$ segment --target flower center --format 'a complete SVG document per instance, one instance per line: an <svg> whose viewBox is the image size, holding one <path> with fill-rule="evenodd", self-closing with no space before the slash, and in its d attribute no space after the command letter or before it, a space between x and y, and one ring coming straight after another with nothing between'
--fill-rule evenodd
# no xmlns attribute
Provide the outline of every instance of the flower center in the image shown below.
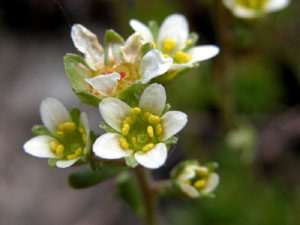
<svg viewBox="0 0 300 225"><path fill-rule="evenodd" d="M263 9L267 1L268 0L236 0L237 4L247 8L258 10L259 10Z"/></svg>
<svg viewBox="0 0 300 225"><path fill-rule="evenodd" d="M206 187L207 183L208 175L208 171L204 170L196 170L196 174L194 178L191 179L186 181L185 183L189 185L194 187L195 188L199 191L200 191Z"/></svg>
<svg viewBox="0 0 300 225"><path fill-rule="evenodd" d="M165 58L169 57L173 57L174 61L175 64L186 63L190 61L191 57L191 55L182 51L172 52L172 55L170 52L174 49L176 45L176 41L174 39L170 38L166 38L163 43L163 54ZM188 39L186 42L187 46L188 45L192 44L192 40Z"/></svg>
<svg viewBox="0 0 300 225"><path fill-rule="evenodd" d="M50 142L50 147L52 152L56 155L64 159L69 160L77 158L83 155L83 151L85 147L86 143L86 134L85 129L81 126L77 127L75 123L73 122L67 122L60 124L60 125L57 132L57 137L56 141L54 141Z"/></svg>
<svg viewBox="0 0 300 225"><path fill-rule="evenodd" d="M120 140L120 146L124 149L131 149L135 151L144 151L146 152L152 149L156 144L160 142L161 136L163 132L163 128L159 117L148 112L142 112L141 108L135 107L130 110L130 115L123 120L122 125L122 137Z"/></svg>

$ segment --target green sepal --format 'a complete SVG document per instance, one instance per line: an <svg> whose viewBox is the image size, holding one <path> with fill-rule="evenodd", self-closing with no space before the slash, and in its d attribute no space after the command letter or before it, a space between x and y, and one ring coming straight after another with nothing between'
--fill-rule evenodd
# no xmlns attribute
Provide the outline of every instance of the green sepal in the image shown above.
<svg viewBox="0 0 300 225"><path fill-rule="evenodd" d="M161 115L162 116L171 109L171 106L168 102L165 106Z"/></svg>
<svg viewBox="0 0 300 225"><path fill-rule="evenodd" d="M151 32L153 36L153 39L156 40L157 40L159 30L159 26L157 22L154 20L150 20L152 21L149 21L148 25Z"/></svg>
<svg viewBox="0 0 300 225"><path fill-rule="evenodd" d="M124 158L127 166L133 168L135 168L138 164L138 163L135 158L134 155L132 155Z"/></svg>
<svg viewBox="0 0 300 225"><path fill-rule="evenodd" d="M176 178L184 169L186 166L191 165L199 165L199 162L196 160L188 160L181 162L177 165L175 166L171 172L171 176L172 178Z"/></svg>
<svg viewBox="0 0 300 225"><path fill-rule="evenodd" d="M85 69L78 65L81 64L92 72L93 72L88 66L85 61L81 56L74 54L66 54L64 58L64 64L66 73L72 85L72 89L75 94L80 98L82 102L86 104L96 106L96 108L101 100L102 99L92 94L88 89L88 83L83 79L91 77L90 76L90 74Z"/></svg>
<svg viewBox="0 0 300 225"><path fill-rule="evenodd" d="M165 143L167 145L168 149L172 146L170 145L176 144L178 140L179 139L175 136L173 136L171 137L162 143Z"/></svg>
<svg viewBox="0 0 300 225"><path fill-rule="evenodd" d="M116 32L114 30L110 29L105 32L104 38L104 42L105 58L105 65L109 65L110 64L109 55L108 48L109 50L109 45L113 43L118 44L123 44L124 42L124 40L121 35L120 35ZM120 58L122 54L121 55L121 50L120 53Z"/></svg>
<svg viewBox="0 0 300 225"><path fill-rule="evenodd" d="M141 55L142 57L150 51L153 50L153 44L149 42L148 42L144 44L143 43L141 50Z"/></svg>
<svg viewBox="0 0 300 225"><path fill-rule="evenodd" d="M143 201L143 197L137 181L135 177L130 174L126 171L125 171L119 175L116 180L117 186L118 187L115 196L122 199L125 202L139 215L142 216L144 213Z"/></svg>
<svg viewBox="0 0 300 225"><path fill-rule="evenodd" d="M210 172L214 172L218 167L218 163L216 162L210 162L203 165L203 166L207 168L209 171Z"/></svg>
<svg viewBox="0 0 300 225"><path fill-rule="evenodd" d="M136 82L125 89L119 94L119 99L120 99L128 104L129 106L134 107L138 106L139 100L141 95L144 90L144 86L140 81Z"/></svg>
<svg viewBox="0 0 300 225"><path fill-rule="evenodd" d="M48 166L52 168L56 168L56 162L62 159L53 158L49 158L48 161Z"/></svg>
<svg viewBox="0 0 300 225"><path fill-rule="evenodd" d="M120 133L114 129L105 122L100 122L99 125L99 127L105 130L106 132L111 133Z"/></svg>
<svg viewBox="0 0 300 225"><path fill-rule="evenodd" d="M198 65L198 63L194 63L192 67L187 67L179 70L173 71L172 70L167 72L164 74L160 76L159 76L152 80L152 83L160 83L164 85L168 84L176 78L181 75L189 71L194 68Z"/></svg>
<svg viewBox="0 0 300 225"><path fill-rule="evenodd" d="M44 125L36 125L32 127L32 133L36 136L42 135L53 136L49 131Z"/></svg>
<svg viewBox="0 0 300 225"><path fill-rule="evenodd" d="M80 110L76 107L75 107L70 111L70 115L72 119L72 120L77 126L79 125L80 115L81 114Z"/></svg>
<svg viewBox="0 0 300 225"><path fill-rule="evenodd" d="M70 174L68 178L68 182L71 187L75 189L81 189L90 187L100 183L116 176L121 172L123 168L119 166L113 165L104 165L100 168L102 169L93 170L90 165L74 173Z"/></svg>
<svg viewBox="0 0 300 225"><path fill-rule="evenodd" d="M191 44L187 45L186 46L183 50L184 51L186 51L193 47L194 47L197 42L199 37L197 33L192 32L192 33L189 34L188 39L189 40L193 41L192 42Z"/></svg>

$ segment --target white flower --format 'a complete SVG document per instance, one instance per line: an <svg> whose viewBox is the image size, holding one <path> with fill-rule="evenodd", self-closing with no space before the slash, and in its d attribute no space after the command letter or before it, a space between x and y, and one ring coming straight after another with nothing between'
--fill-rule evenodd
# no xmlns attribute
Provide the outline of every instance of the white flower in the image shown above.
<svg viewBox="0 0 300 225"><path fill-rule="evenodd" d="M193 162L185 162L182 167L184 167L177 170L179 170L177 175L175 175L175 181L183 193L192 198L196 198L204 196L213 196L212 192L213 192L218 185L219 181L219 177L216 173L211 171L205 166L200 166L200 164Z"/></svg>
<svg viewBox="0 0 300 225"><path fill-rule="evenodd" d="M230 9L235 16L243 18L254 18L262 15L265 13L276 11L280 10L286 7L290 2L290 0L223 0L224 5L229 9Z"/></svg>
<svg viewBox="0 0 300 225"><path fill-rule="evenodd" d="M130 25L134 31L139 33L142 35L144 42L148 42L153 43L154 48L158 49L164 53L165 57L171 57L174 59L174 63L171 68L173 70L177 70L182 69L188 67L193 67L195 63L208 59L213 57L219 53L219 48L213 45L197 46L193 47L194 41L189 38L189 28L187 20L183 15L178 14L174 14L167 17L163 22L159 30L156 38L147 26L135 19L130 20Z"/></svg>
<svg viewBox="0 0 300 225"><path fill-rule="evenodd" d="M166 94L163 86L155 83L146 88L141 96L138 107L132 108L122 101L116 98L107 97L99 105L100 114L108 125L115 129L117 133L107 133L99 137L95 142L93 146L94 153L101 158L108 159L117 159L125 157L134 157L137 162L143 166L152 169L158 168L165 163L167 156L167 147L164 142L171 137L176 134L184 127L187 122L187 115L179 111L169 111L162 115L166 102Z"/></svg>
<svg viewBox="0 0 300 225"><path fill-rule="evenodd" d="M25 152L34 156L44 158L50 158L57 159L56 166L60 168L65 168L72 165L90 150L90 138L89 134L90 132L88 120L86 113L82 112L79 117L79 122L73 121L69 113L63 105L57 100L53 98L47 98L42 101L40 108L41 118L49 133L49 135L40 135L32 138L23 145Z"/></svg>
<svg viewBox="0 0 300 225"><path fill-rule="evenodd" d="M130 36L125 43L113 44L108 47L108 55L106 56L104 51L97 39L96 35L80 24L75 24L72 28L71 36L75 46L78 50L84 54L85 60L88 65L94 72L90 71L91 78L86 78L85 80L90 86L92 93L100 97L115 96L117 92L122 90L136 81L140 81L145 84L154 78L165 73L172 66L173 62L172 58L165 58L161 52L157 50L151 50L141 57L141 50L142 44L141 39L141 35L136 33ZM108 57L109 61L109 65L105 65L105 57Z"/></svg>

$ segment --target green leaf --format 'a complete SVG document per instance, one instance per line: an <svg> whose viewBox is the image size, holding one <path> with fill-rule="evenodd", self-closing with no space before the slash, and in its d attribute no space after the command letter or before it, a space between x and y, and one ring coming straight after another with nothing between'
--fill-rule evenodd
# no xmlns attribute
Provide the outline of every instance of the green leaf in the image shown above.
<svg viewBox="0 0 300 225"><path fill-rule="evenodd" d="M77 96L86 104L93 105L97 107L99 103L101 100L100 98L92 94L91 93L88 88L89 88L88 83L83 79L91 77L88 71L89 69L92 73L93 72L88 66L85 61L81 56L74 54L67 54L64 58L64 64L67 76L69 79L72 85L72 89ZM86 69L83 68L85 67Z"/></svg>
<svg viewBox="0 0 300 225"><path fill-rule="evenodd" d="M54 168L56 168L56 162L61 159L51 158L49 158L48 161L48 166Z"/></svg>
<svg viewBox="0 0 300 225"><path fill-rule="evenodd" d="M110 126L105 122L100 122L99 125L99 127L103 129L107 132L112 133L118 133L118 131L117 131Z"/></svg>
<svg viewBox="0 0 300 225"><path fill-rule="evenodd" d="M142 215L143 213L143 198L138 184L136 178L132 176L127 172L122 172L119 177L116 179L118 187L116 194L116 196L120 198L128 204L138 215Z"/></svg>
<svg viewBox="0 0 300 225"><path fill-rule="evenodd" d="M141 49L141 55L142 57L151 50L153 49L153 44L149 42L148 42L144 44L143 45Z"/></svg>
<svg viewBox="0 0 300 225"><path fill-rule="evenodd" d="M74 107L70 112L70 116L71 116L73 122L77 125L79 125L80 114L81 114L80 110L78 108Z"/></svg>
<svg viewBox="0 0 300 225"><path fill-rule="evenodd" d="M44 125L35 125L34 127L33 125L32 132L32 133L36 136L42 135L53 136Z"/></svg>
<svg viewBox="0 0 300 225"><path fill-rule="evenodd" d="M94 170L89 166L84 168L77 172L70 174L68 180L69 184L72 188L77 189L81 189L90 187L100 183L114 177L119 174L122 170L123 168L119 166L111 165L103 165L101 169L99 170Z"/></svg>
<svg viewBox="0 0 300 225"><path fill-rule="evenodd" d="M159 26L155 20L150 20L152 21L149 21L148 25L151 32L153 36L153 39L156 40L157 40L157 38L159 30Z"/></svg>
<svg viewBox="0 0 300 225"><path fill-rule="evenodd" d="M125 159L126 165L132 168L135 168L138 164L138 163L135 158L134 155L130 155L132 156L125 157Z"/></svg>
<svg viewBox="0 0 300 225"><path fill-rule="evenodd" d="M175 136L173 136L171 137L165 141L164 142L167 146L169 148L172 146L170 145L176 144L178 140L179 139Z"/></svg>
<svg viewBox="0 0 300 225"><path fill-rule="evenodd" d="M129 106L134 107L138 106L139 100L142 93L144 89L144 85L140 82L135 82L135 83L123 90L119 95L119 99L120 99L128 104Z"/></svg>
<svg viewBox="0 0 300 225"><path fill-rule="evenodd" d="M105 58L105 65L109 65L109 55L108 51L110 44L114 51L113 50L114 55L114 57L118 57L117 58L121 57L121 50L119 53L120 55L116 55L116 48L117 48L121 47L119 45L124 43L124 40L121 35L118 34L118 33L111 29L112 30L107 30L104 36L104 40ZM118 45L116 46L112 46L113 45Z"/></svg>

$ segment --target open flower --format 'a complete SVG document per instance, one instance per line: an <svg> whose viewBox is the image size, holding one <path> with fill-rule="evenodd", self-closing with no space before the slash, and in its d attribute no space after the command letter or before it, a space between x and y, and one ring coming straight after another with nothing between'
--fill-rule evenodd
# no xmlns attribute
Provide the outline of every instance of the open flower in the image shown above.
<svg viewBox="0 0 300 225"><path fill-rule="evenodd" d="M289 4L290 0L223 0L224 5L231 10L234 15L238 17L245 18L254 18L262 15L266 13L280 10L284 8Z"/></svg>
<svg viewBox="0 0 300 225"><path fill-rule="evenodd" d="M175 183L183 193L189 197L194 198L205 197L203 196L211 197L215 196L212 193L218 185L219 181L219 176L213 171L217 167L216 163L210 163L206 165L202 166L197 162L193 161L187 161L180 164L176 167L172 173L173 178Z"/></svg>
<svg viewBox="0 0 300 225"><path fill-rule="evenodd" d="M122 38L120 37L118 42L110 44L108 42L107 51L103 49L99 43L96 35L80 24L75 24L72 28L71 36L75 46L79 51L83 53L86 62L89 68L85 68L88 72L89 76L82 80L81 82L86 82L90 92L100 98L111 96L115 97L121 91L136 81L140 81L145 84L153 78L165 73L171 66L173 62L172 58L165 58L159 50L150 50L144 55L142 55L142 49L141 35L136 33L131 36L124 42ZM84 66L80 64L79 66Z"/></svg>
<svg viewBox="0 0 300 225"><path fill-rule="evenodd" d="M117 159L125 157L126 159L135 160L140 164L145 167L152 169L158 168L163 165L167 157L167 150L166 141L179 132L184 127L187 122L187 115L179 111L169 111L163 114L166 102L166 95L165 90L162 85L155 83L146 88L141 96L137 107L132 108L124 102L116 98L106 98L99 104L100 114L108 125L116 131L115 133L107 133L99 137L95 142L93 146L94 153L101 158L108 159Z"/></svg>
<svg viewBox="0 0 300 225"><path fill-rule="evenodd" d="M56 166L60 168L65 168L70 166L88 153L90 149L90 132L88 120L86 113L83 112L78 115L76 121L70 115L64 106L57 100L53 98L46 98L41 102L40 108L41 118L46 128L44 130L41 134L28 140L23 146L26 153L30 154L37 157L56 159Z"/></svg>
<svg viewBox="0 0 300 225"><path fill-rule="evenodd" d="M135 32L141 33L144 41L147 42L153 43L154 48L156 48L163 52L165 57L173 57L174 63L171 68L171 70L178 70L183 69L187 67L193 67L195 63L211 58L218 54L219 48L213 45L197 46L194 47L196 40L193 35L189 35L189 28L187 20L183 15L178 14L174 14L167 17L163 22L158 31L158 34L156 35L145 25L137 20L134 19L130 20L130 25Z"/></svg>

